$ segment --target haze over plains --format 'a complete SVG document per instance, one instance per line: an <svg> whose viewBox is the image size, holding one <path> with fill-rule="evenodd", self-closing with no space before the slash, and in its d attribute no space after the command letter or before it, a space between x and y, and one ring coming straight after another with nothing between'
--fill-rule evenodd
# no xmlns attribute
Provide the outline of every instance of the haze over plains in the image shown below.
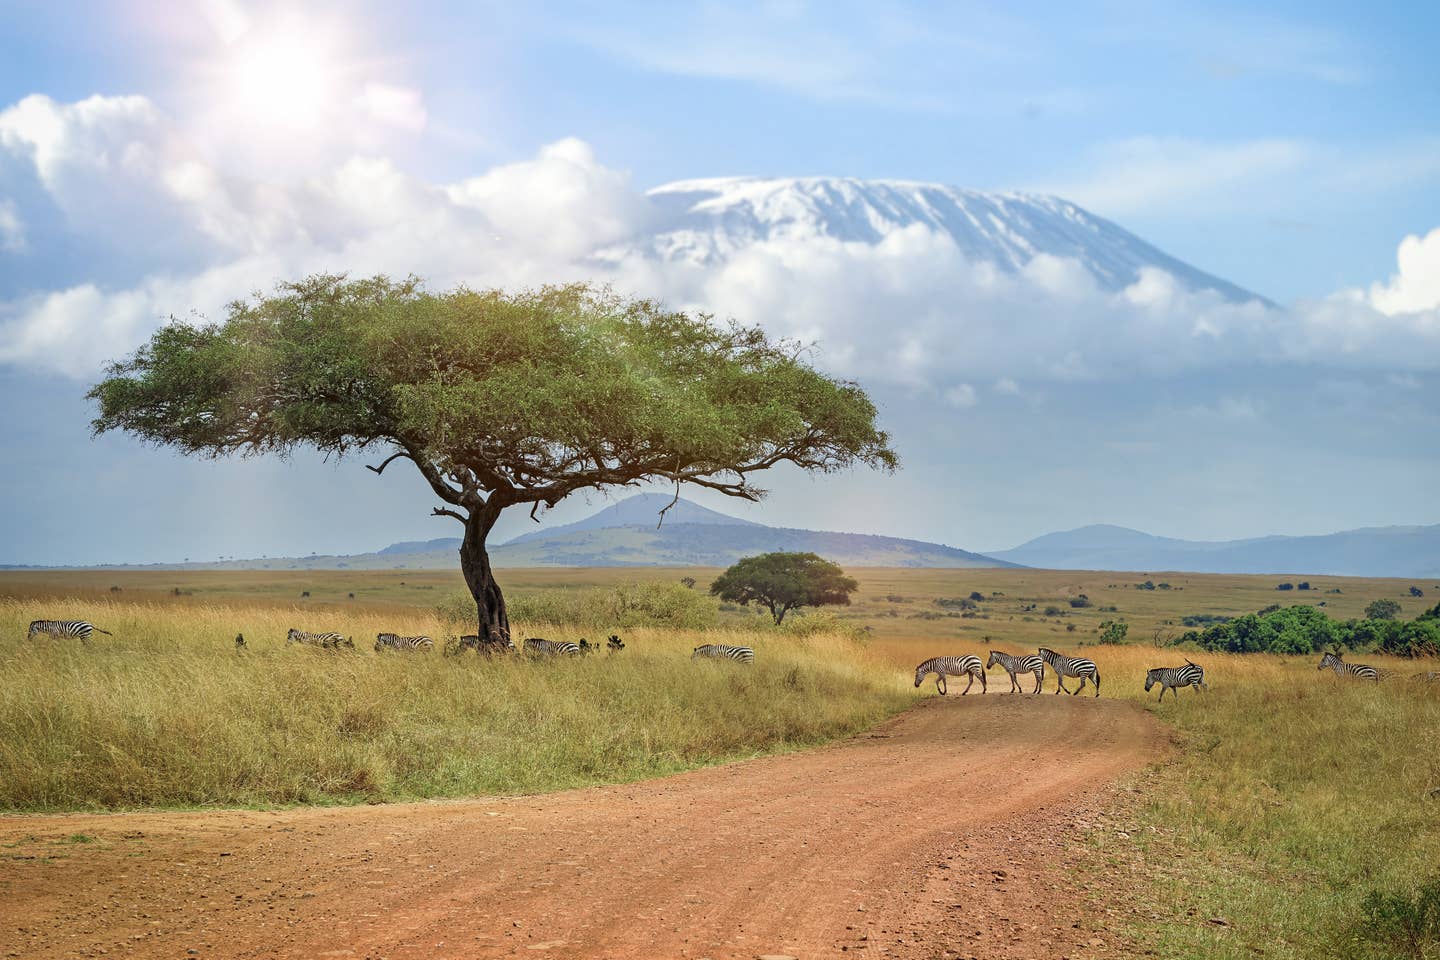
<svg viewBox="0 0 1440 960"><path fill-rule="evenodd" d="M59 564L363 551L390 541L452 535L415 476L314 460L194 463L116 435L90 440L85 388L169 314L218 316L226 300L314 270L421 274L438 287L593 279L814 342L816 363L868 387L905 463L896 476L768 477L773 497L757 507L687 492L696 501L772 525L886 534L988 551L1096 521L1177 537L1211 540L1438 521L1440 412L1440 75L1424 44L1440 15L1425 5L1351 16L1322 12L1169 19L1060 7L1021 23L976 7L765 5L705 9L662 24L627 10L438 11L419 19L358 3L305 17L276 5L211 1L181 12L141 1L100 8L59 27L36 5L11 11L0 50L0 402L13 413L0 428L3 562ZM1106 223L1159 254L1117 266L1100 227L1058 246L1036 204L1063 211L1057 223ZM970 196L979 235L895 197ZM546 522L574 521L604 502L563 503ZM517 514L499 536L530 528Z"/></svg>

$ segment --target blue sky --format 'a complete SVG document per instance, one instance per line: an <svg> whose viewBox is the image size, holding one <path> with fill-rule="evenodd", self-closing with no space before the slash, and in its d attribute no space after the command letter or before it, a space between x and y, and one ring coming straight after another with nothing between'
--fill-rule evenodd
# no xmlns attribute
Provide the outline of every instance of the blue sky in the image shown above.
<svg viewBox="0 0 1440 960"><path fill-rule="evenodd" d="M1170 365L1180 372L1045 383L997 358L990 379L1022 378L1025 392L982 391L980 404L938 411L934 391L874 378L908 466L897 478L779 479L770 505L736 511L770 522L903 534L974 548L1001 548L1056 528L1103 520L1193 538L1317 532L1371 523L1436 522L1439 293L1424 279L1440 270L1440 243L1420 245L1440 224L1440 8L1433 4L1052 4L766 3L732 4L274 4L211 0L181 7L156 0L62 3L10 2L0 46L0 160L0 325L12 343L0 351L0 400L18 413L0 431L6 462L0 562L67 562L364 549L398 539L449 534L426 519L424 491L344 464L188 464L117 437L89 440L82 394L98 366L166 313L180 314L315 261L303 242L409 263L423 239L359 237L373 205L423 212L410 195L530 164L552 143L583 141L585 184L526 178L535 205L491 214L553 224L554 247L593 238L574 223L609 223L632 194L672 180L726 175L837 175L1055 192L1123 225L1168 253L1282 304L1275 326L1346 345L1383 327L1363 350L1292 357L1293 341L1271 340L1270 355ZM367 199L300 231L275 226L274 206L235 199L265 192L287 209L339 194L363 177ZM257 48L294 76L255 76ZM588 189L584 208L557 207L556 194ZM1405 238L1417 237L1409 274L1396 261ZM589 508L579 503L556 511L557 523ZM442 232L450 213L422 210Z"/></svg>

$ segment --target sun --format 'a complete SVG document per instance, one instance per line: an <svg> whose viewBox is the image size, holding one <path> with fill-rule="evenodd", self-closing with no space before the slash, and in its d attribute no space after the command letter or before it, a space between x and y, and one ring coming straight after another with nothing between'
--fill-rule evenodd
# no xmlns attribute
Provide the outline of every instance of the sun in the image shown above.
<svg viewBox="0 0 1440 960"><path fill-rule="evenodd" d="M318 119L333 101L336 90L336 68L322 48L300 36L286 33L239 43L224 71L231 107L241 115L287 127L303 126Z"/></svg>

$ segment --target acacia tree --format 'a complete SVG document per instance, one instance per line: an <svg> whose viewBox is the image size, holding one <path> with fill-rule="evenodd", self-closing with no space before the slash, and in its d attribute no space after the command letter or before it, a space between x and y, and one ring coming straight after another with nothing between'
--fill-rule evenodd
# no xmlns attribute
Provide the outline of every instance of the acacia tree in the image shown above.
<svg viewBox="0 0 1440 960"><path fill-rule="evenodd" d="M870 400L856 384L827 377L810 366L793 343L772 340L760 329L667 310L654 301L625 298L581 284L515 293L460 289L432 294L415 278L399 281L320 275L230 305L224 322L197 325L172 319L133 355L112 365L88 395L100 405L93 432L117 430L197 456L281 455L309 446L328 456L378 452L377 475L398 460L409 460L443 504L432 512L464 524L459 565L476 604L481 641L504 642L510 635L504 600L491 568L485 541L504 509L527 505L532 516L578 490L660 481L690 483L754 502L766 493L751 482L754 474L783 463L825 474L860 463L892 471L898 463Z"/></svg>
<svg viewBox="0 0 1440 960"><path fill-rule="evenodd" d="M726 601L747 605L752 602L769 610L777 626L790 610L808 606L831 605L850 605L849 595L858 589L858 581L846 576L838 565L810 552L773 552L739 560L712 583L710 592Z"/></svg>

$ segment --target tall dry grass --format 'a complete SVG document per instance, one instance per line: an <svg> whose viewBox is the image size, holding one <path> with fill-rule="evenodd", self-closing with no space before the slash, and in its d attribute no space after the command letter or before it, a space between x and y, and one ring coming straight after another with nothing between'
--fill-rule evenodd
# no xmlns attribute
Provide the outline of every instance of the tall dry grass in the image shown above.
<svg viewBox="0 0 1440 960"><path fill-rule="evenodd" d="M1206 670L1210 693L1186 692L1157 704L1158 688L1148 694L1149 709L1177 729L1182 744L1172 760L1145 778L1142 816L1150 829L1138 835L1148 857L1167 865L1141 895L1151 897L1162 920L1140 930L1162 956L1232 958L1263 956L1270 958L1440 956L1440 942L1424 953L1403 953L1385 939L1371 939L1361 902L1369 890L1409 892L1440 878L1440 684L1416 684L1403 678L1436 665L1361 654L1350 658L1392 670L1398 679L1378 684L1317 672L1318 658L1190 653ZM1142 647L1106 647L1086 649L1108 674L1105 694L1142 699L1145 669L1181 663L1185 653ZM1224 918L1228 927L1208 922L1211 917Z"/></svg>
<svg viewBox="0 0 1440 960"><path fill-rule="evenodd" d="M290 608L131 603L79 598L46 602L47 616L88 619L115 634L83 646L76 640L23 637L37 605L0 600L0 806L15 811L375 801L541 791L664 774L709 763L813 744L863 728L908 705L915 693L888 671L877 670L855 642L833 633L798 637L724 630L702 632L648 628L624 631L625 651L556 662L371 652L375 632L445 634L433 615L348 612L326 616ZM748 643L758 651L755 667L689 661L691 648L701 642ZM290 626L354 634L357 650L328 652L284 644ZM547 626L539 635L575 639L580 633ZM237 653L232 640L243 631L249 648Z"/></svg>

